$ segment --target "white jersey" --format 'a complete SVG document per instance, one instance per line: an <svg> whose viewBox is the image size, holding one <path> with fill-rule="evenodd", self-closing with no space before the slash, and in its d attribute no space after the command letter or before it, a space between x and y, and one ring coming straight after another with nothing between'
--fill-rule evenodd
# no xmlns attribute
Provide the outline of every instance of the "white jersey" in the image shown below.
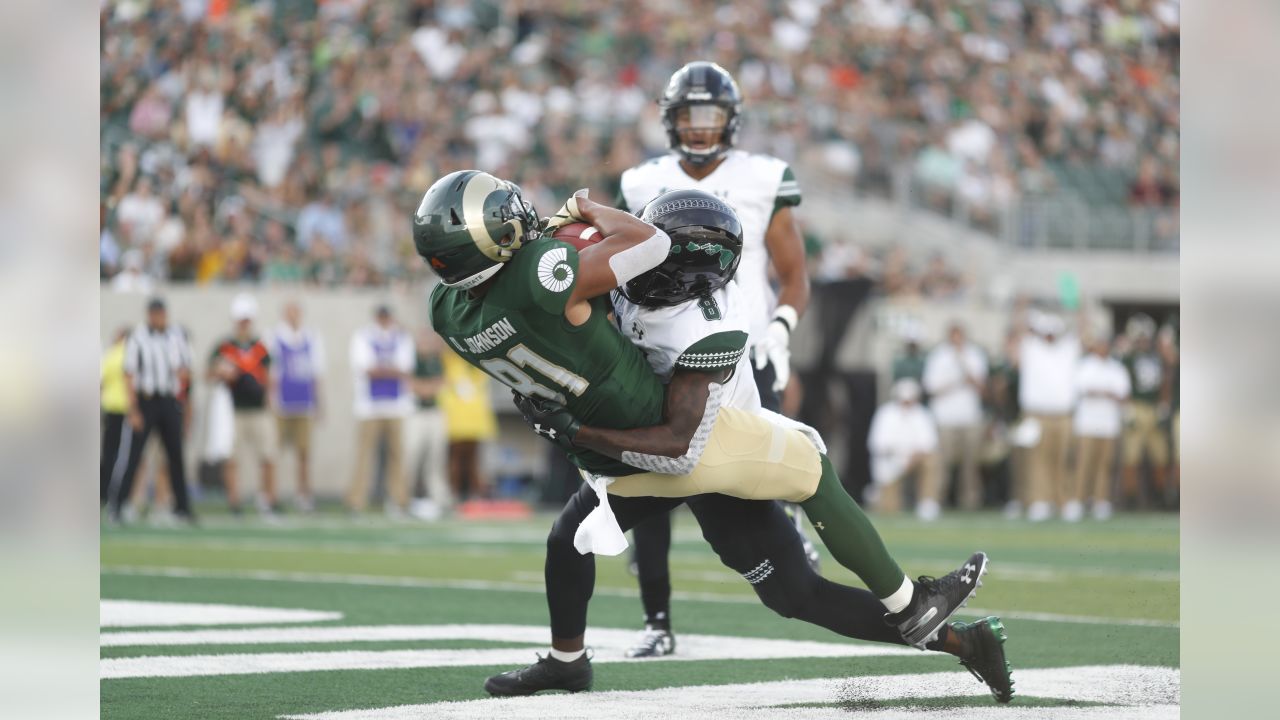
<svg viewBox="0 0 1280 720"><path fill-rule="evenodd" d="M695 180L680 167L678 155L670 154L645 162L624 172L621 177L621 194L627 210L635 212L661 193L672 190L695 189L711 193L732 207L742 223L744 247L735 279L743 288L744 314L753 347L762 340L776 304L776 296L768 280L768 253L765 243L765 235L774 213L782 207L799 205L801 198L800 189L788 164L772 156L753 154L734 149L728 152L718 167L706 178Z"/></svg>
<svg viewBox="0 0 1280 720"><path fill-rule="evenodd" d="M676 368L700 370L735 368L733 375L723 386L722 405L757 413L761 405L746 349L748 338L743 289L732 283L711 295L711 301L700 300L669 307L650 308L634 304L616 290L612 296L616 320L622 333L642 351L656 374L668 383Z"/></svg>

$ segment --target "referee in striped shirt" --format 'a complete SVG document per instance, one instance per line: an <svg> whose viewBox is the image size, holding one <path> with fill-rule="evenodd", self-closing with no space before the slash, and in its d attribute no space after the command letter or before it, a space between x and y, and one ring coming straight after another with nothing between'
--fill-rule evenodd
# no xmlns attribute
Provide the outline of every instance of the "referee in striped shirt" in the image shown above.
<svg viewBox="0 0 1280 720"><path fill-rule="evenodd" d="M124 369L129 403L126 417L131 431L126 469L110 507L111 520L121 522L121 505L128 501L146 441L154 429L160 434L169 465L169 474L175 503L174 512L181 521L195 523L188 498L183 456L184 418L178 395L183 378L189 376L192 360L191 349L183 331L168 324L166 307L162 300L155 298L148 302L146 323L138 326L130 336L126 344Z"/></svg>

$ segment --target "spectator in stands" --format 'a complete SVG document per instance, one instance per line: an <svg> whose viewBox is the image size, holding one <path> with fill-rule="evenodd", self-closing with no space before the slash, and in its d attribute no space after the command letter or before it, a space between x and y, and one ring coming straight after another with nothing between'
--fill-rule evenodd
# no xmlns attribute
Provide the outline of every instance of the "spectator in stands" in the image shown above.
<svg viewBox="0 0 1280 720"><path fill-rule="evenodd" d="M213 212L234 195L250 196L253 215L293 217L325 187L346 204L365 189L376 165L397 164L391 186L399 204L414 203L431 180L453 169L478 165L521 180L540 208L555 203L534 196L566 194L583 185L611 191L609 174L663 148L661 125L638 88L652 86L693 55L719 61L737 75L751 101L740 138L741 147L863 175L862 185L890 185L900 168L920 182L934 207L971 206L976 220L1004 206L1006 193L1043 192L1049 172L1073 157L1085 166L1155 156L1168 172L1178 161L1179 21L1169 2L1145 3L1120 11L1101 3L834 3L727 6L690 25L681 4L636 6L556 0L494 11L495 3L322 3L216 4L201 14L198 2L145 3L146 12L118 11L137 3L104 5L101 62L102 201L112 210L141 174L161 176L155 166L172 165L173 180L156 186L158 197L190 192L191 201ZM370 254L377 273L413 274L376 248ZM566 16L586 43L562 43ZM112 217L112 230L124 251L136 246ZM350 248L332 240L337 265L347 265ZM1178 231L1167 215L1160 224L1161 237ZM297 243L306 251L314 237L300 232ZM668 28L670 37L654 39L653 28Z"/></svg>
<svg viewBox="0 0 1280 720"><path fill-rule="evenodd" d="M1110 355L1112 346L1104 337L1091 341L1088 354L1081 360L1076 371L1075 384L1078 400L1074 416L1073 427L1076 438L1075 478L1062 511L1063 519L1069 522L1079 521L1083 517L1085 500L1091 501L1091 511L1095 519L1106 520L1112 515L1112 488L1114 449L1121 431L1123 410L1130 393L1130 381L1125 367Z"/></svg>
<svg viewBox="0 0 1280 720"><path fill-rule="evenodd" d="M215 345L209 357L209 379L224 385L229 391L234 409L232 453L224 465L224 481L229 507L233 514L241 513L240 474L249 459L257 460L260 473L260 491L256 499L257 510L268 519L276 517L277 503L274 468L277 451L275 424L268 414L268 398L272 396L270 370L273 359L267 346L255 333L253 325L257 312L257 302L252 295L240 294L233 299L230 315L234 325L231 334Z"/></svg>
<svg viewBox="0 0 1280 720"><path fill-rule="evenodd" d="M940 444L940 457L945 481L955 466L959 465L958 505L965 510L976 510L982 505L982 491L978 470L978 455L982 438L982 390L986 382L988 369L985 355L979 347L967 340L963 326L954 321L949 328L947 341L938 345L928 354L923 373L923 385L929 396L929 406L937 425Z"/></svg>
<svg viewBox="0 0 1280 720"><path fill-rule="evenodd" d="M449 445L448 456L449 476L453 497L460 501L472 498L482 498L488 496L488 482L481 466L481 445L496 437L496 419L492 406L489 389L490 377L445 348L442 358L444 385L437 398L446 418Z"/></svg>
<svg viewBox="0 0 1280 720"><path fill-rule="evenodd" d="M1019 348L1019 404L1032 431L1028 433L1037 436L1029 452L1025 496L1021 500L1027 504L1027 518L1033 522L1047 520L1053 513L1053 508L1064 500L1067 487L1067 454L1071 433L1071 413L1075 404L1074 379L1080 352L1080 341L1068 332L1064 321L1056 315L1033 313L1029 319L1029 332L1022 337Z"/></svg>
<svg viewBox="0 0 1280 720"><path fill-rule="evenodd" d="M358 422L357 448L352 482L346 498L347 508L354 513L362 512L367 507L369 482L379 446L385 443L384 475L387 492L385 511L393 517L402 516L408 506L409 497L403 469L403 420L413 412L414 401L409 382L414 367L415 353L412 337L396 325L390 307L383 305L376 308L374 324L356 332L350 340L350 362L354 376L354 412Z"/></svg>
<svg viewBox="0 0 1280 720"><path fill-rule="evenodd" d="M941 468L938 455L938 432L932 416L920 403L920 386L914 379L905 378L894 382L891 400L879 407L873 417L868 437L868 448L872 457L872 477L875 485L870 489L871 503L878 512L893 513L901 510L904 485L914 483L917 518L933 522L940 514Z"/></svg>
<svg viewBox="0 0 1280 720"><path fill-rule="evenodd" d="M415 410L405 423L405 445L410 488L414 499L411 510L414 515L422 519L436 519L453 504L446 473L447 457L447 432L445 418L437 403L437 398L443 386L443 368L441 360L442 342L439 336L425 326L417 333L414 371L411 384L415 401Z"/></svg>
<svg viewBox="0 0 1280 720"><path fill-rule="evenodd" d="M289 301L284 307L283 320L274 333L271 344L273 383L276 395L273 405L277 416L279 445L281 452L291 448L296 454L297 482L295 505L300 512L312 512L315 508L310 479L310 454L313 422L319 418L322 410L321 381L325 366L325 356L321 336L302 326L302 310L298 301Z"/></svg>
<svg viewBox="0 0 1280 720"><path fill-rule="evenodd" d="M1148 315L1136 315L1126 326L1132 348L1120 358L1128 372L1132 390L1132 399L1124 432L1122 452L1122 500L1131 508L1163 504L1166 486L1169 451L1163 426L1168 422L1169 410L1167 403L1162 401L1162 391L1166 391L1165 372L1165 360L1154 347L1155 323ZM1151 463L1151 486L1147 492L1143 491L1140 472L1144 458Z"/></svg>

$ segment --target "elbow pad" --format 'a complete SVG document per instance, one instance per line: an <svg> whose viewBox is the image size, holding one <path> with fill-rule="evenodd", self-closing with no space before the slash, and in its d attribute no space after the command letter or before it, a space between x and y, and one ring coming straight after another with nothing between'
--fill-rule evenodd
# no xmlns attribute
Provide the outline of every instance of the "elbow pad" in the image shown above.
<svg viewBox="0 0 1280 720"><path fill-rule="evenodd" d="M709 394L702 418L691 439L687 451L678 457L671 457L624 451L621 458L624 463L640 469L662 474L675 475L686 475L692 472L699 462L704 451L722 403L724 387L721 383L709 383Z"/></svg>
<svg viewBox="0 0 1280 720"><path fill-rule="evenodd" d="M663 231L655 228L655 234L644 241L609 257L609 265L619 286L623 285L638 276L662 263L668 256L671 246L671 238Z"/></svg>

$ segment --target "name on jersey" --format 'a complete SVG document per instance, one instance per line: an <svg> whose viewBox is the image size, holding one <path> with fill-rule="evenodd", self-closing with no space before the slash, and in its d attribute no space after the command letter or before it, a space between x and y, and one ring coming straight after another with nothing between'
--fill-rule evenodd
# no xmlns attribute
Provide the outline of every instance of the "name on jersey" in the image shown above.
<svg viewBox="0 0 1280 720"><path fill-rule="evenodd" d="M480 354L498 347L504 341L514 336L517 332L511 322L506 318L502 318L481 332L464 339L464 342L472 354Z"/></svg>

